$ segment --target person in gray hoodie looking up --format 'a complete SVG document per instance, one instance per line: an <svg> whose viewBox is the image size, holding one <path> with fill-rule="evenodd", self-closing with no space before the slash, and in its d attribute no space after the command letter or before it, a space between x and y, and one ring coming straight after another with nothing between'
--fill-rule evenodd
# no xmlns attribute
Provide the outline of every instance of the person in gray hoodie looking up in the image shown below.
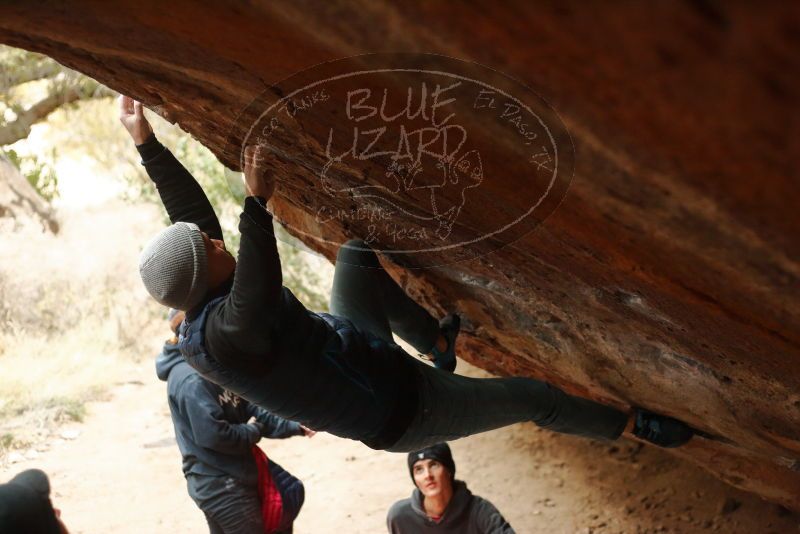
<svg viewBox="0 0 800 534"><path fill-rule="evenodd" d="M388 531L393 534L514 534L514 530L491 502L471 493L465 482L455 479L455 466L449 446L445 443L438 443L427 448L409 453L407 458L410 475L416 487L409 498L398 501L390 509L387 516Z"/></svg>
<svg viewBox="0 0 800 534"><path fill-rule="evenodd" d="M178 445L183 458L183 470L190 496L204 513L212 534L265 534L262 498L259 494L259 472L252 448L263 437L281 439L296 436L312 436L316 433L297 423L285 420L262 409L204 379L186 363L177 346L177 339L173 337L165 343L162 353L156 359L157 378L167 382L169 406ZM275 518L273 533L289 533L304 501L304 488L302 483L270 459L267 464L274 488L280 493L281 503L279 517ZM183 319L183 313L172 309L169 316L171 328L175 331Z"/></svg>

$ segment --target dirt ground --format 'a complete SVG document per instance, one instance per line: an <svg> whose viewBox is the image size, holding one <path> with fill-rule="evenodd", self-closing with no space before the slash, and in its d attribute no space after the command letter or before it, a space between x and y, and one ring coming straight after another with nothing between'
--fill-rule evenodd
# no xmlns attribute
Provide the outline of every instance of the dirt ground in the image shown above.
<svg viewBox="0 0 800 534"><path fill-rule="evenodd" d="M686 464L658 450L631 442L601 443L541 431L531 424L522 424L451 443L460 479L466 480L472 491L491 500L519 533L631 533L662 532L783 533L798 532L799 516L721 483L693 465ZM24 468L39 467L50 473L55 502L72 533L195 533L207 531L203 517L187 495L166 401L165 384L156 380L151 360L132 366L125 379L115 385L105 401L90 403L85 422L62 427L33 448L4 457L0 466L0 480L6 480ZM294 528L296 533L386 533L385 512L394 501L408 496L412 488L403 455L373 451L355 442L320 433L312 439L264 440L260 443L268 455L304 481L308 498ZM480 376L482 372L460 362L459 373Z"/></svg>

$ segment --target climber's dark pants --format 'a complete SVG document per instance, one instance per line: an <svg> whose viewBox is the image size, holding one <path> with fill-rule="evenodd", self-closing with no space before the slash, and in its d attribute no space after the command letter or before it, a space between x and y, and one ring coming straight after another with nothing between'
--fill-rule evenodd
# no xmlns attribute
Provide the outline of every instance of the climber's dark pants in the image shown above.
<svg viewBox="0 0 800 534"><path fill-rule="evenodd" d="M451 440L525 421L531 421L550 430L593 438L616 439L625 428L627 414L608 406L570 395L544 382L522 377L480 379L461 376L437 369L409 356L409 364L417 368L419 403L416 415L401 439L387 450L397 452L410 452L438 442ZM438 337L438 322L408 296L382 268L376 256L363 241L350 241L341 247L337 257L330 307L331 313L350 320L357 328L368 331L388 342L392 342L392 331L422 353L428 353Z"/></svg>
<svg viewBox="0 0 800 534"><path fill-rule="evenodd" d="M330 302L331 314L349 319L357 328L368 331L387 342L393 343L392 331L422 354L428 354L433 347L439 334L439 324L427 311L406 295L382 267L376 255L363 241L351 240L340 247L337 257Z"/></svg>

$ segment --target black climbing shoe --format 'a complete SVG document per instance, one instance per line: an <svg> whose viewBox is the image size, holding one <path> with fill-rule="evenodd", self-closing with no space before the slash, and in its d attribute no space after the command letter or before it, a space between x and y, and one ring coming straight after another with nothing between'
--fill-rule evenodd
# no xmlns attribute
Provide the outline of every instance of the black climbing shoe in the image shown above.
<svg viewBox="0 0 800 534"><path fill-rule="evenodd" d="M640 409L636 409L633 434L639 438L665 448L672 448L681 446L690 440L694 433L691 427L681 421L662 415Z"/></svg>
<svg viewBox="0 0 800 534"><path fill-rule="evenodd" d="M448 343L445 351L441 352L434 346L431 352L433 357L432 358L435 367L453 373L456 367L455 346L455 341L460 329L460 317L456 314L449 314L440 321L440 331Z"/></svg>

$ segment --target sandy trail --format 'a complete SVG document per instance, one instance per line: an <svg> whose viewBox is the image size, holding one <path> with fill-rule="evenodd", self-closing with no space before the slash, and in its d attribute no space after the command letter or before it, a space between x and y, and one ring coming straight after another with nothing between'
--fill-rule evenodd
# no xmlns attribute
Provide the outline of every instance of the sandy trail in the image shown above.
<svg viewBox="0 0 800 534"><path fill-rule="evenodd" d="M519 533L625 533L664 532L785 533L798 531L798 517L773 504L725 485L696 468L657 450L630 442L600 443L541 431L531 424L522 424L452 443L459 478L466 480L472 491L491 500ZM40 467L50 474L55 501L72 533L206 533L204 518L187 495L166 401L166 385L156 379L151 361L133 366L126 379L114 386L108 401L90 403L86 422L59 429L79 432L75 439L53 438L24 454L29 457L0 467L0 481L27 467ZM395 500L406 497L412 489L403 455L373 451L358 443L321 434L312 439L264 440L260 443L269 456L305 482L307 499L295 528L296 533L385 533L385 512ZM479 376L483 373L460 362L459 373Z"/></svg>

